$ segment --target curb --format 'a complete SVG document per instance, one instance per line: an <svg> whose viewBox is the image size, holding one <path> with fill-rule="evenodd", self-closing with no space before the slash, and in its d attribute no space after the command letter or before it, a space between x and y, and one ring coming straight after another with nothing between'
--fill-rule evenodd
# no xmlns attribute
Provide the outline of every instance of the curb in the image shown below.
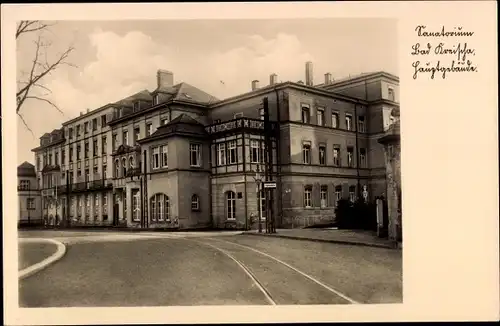
<svg viewBox="0 0 500 326"><path fill-rule="evenodd" d="M268 234L248 233L242 233L247 235L272 237L290 239L296 240L307 241L327 243L333 243L337 244L350 245L370 247L389 249L396 249L401 250L401 248L396 248L390 245L365 243L361 242L348 241L338 240L333 240L319 239L293 236L274 234Z"/></svg>
<svg viewBox="0 0 500 326"><path fill-rule="evenodd" d="M40 271L59 260L65 255L66 251L66 247L63 243L56 240L51 239L37 238L20 238L21 243L33 243L48 242L56 245L57 249L55 253L51 256L43 260L20 271L19 272L19 280L26 278Z"/></svg>

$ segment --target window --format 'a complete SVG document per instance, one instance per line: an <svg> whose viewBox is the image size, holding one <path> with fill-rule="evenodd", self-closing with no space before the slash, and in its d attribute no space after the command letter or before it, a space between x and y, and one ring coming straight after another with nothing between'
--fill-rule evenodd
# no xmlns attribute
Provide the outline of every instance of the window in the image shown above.
<svg viewBox="0 0 500 326"><path fill-rule="evenodd" d="M95 131L97 130L97 125L98 121L97 118L94 118L92 121L92 130Z"/></svg>
<svg viewBox="0 0 500 326"><path fill-rule="evenodd" d="M48 159L49 165L52 165L52 156L51 152L48 156Z"/></svg>
<svg viewBox="0 0 500 326"><path fill-rule="evenodd" d="M102 179L105 179L103 180L107 179L107 165L103 165L102 168Z"/></svg>
<svg viewBox="0 0 500 326"><path fill-rule="evenodd" d="M90 180L90 173L89 169L85 169L85 182L91 181Z"/></svg>
<svg viewBox="0 0 500 326"><path fill-rule="evenodd" d="M66 156L65 153L66 153L64 149L61 151L61 164L64 165L66 160L65 161Z"/></svg>
<svg viewBox="0 0 500 326"><path fill-rule="evenodd" d="M76 157L77 155L77 160L80 160L81 158L81 153L80 155L81 151L81 146L79 145L77 145L77 151L76 155L77 153Z"/></svg>
<svg viewBox="0 0 500 326"><path fill-rule="evenodd" d="M162 147L161 145L161 167L168 167L168 147L167 145L163 145Z"/></svg>
<svg viewBox="0 0 500 326"><path fill-rule="evenodd" d="M99 194L95 194L94 197L94 215L97 216L99 215Z"/></svg>
<svg viewBox="0 0 500 326"><path fill-rule="evenodd" d="M42 169L40 157L38 155L36 158L36 165L39 170L40 170Z"/></svg>
<svg viewBox="0 0 500 326"><path fill-rule="evenodd" d="M317 108L317 124L320 126L324 126L324 109L322 108Z"/></svg>
<svg viewBox="0 0 500 326"><path fill-rule="evenodd" d="M106 115L102 115L101 118L101 127L105 127L107 123L107 117Z"/></svg>
<svg viewBox="0 0 500 326"><path fill-rule="evenodd" d="M158 169L160 166L160 158L159 147L154 147L152 153L152 168L154 169Z"/></svg>
<svg viewBox="0 0 500 326"><path fill-rule="evenodd" d="M319 164L322 165L326 165L326 146L324 145L320 145L319 148Z"/></svg>
<svg viewBox="0 0 500 326"><path fill-rule="evenodd" d="M77 198L78 202L78 209L77 207L78 211L77 212L78 216L81 216L82 214L83 202L81 197L79 197Z"/></svg>
<svg viewBox="0 0 500 326"><path fill-rule="evenodd" d="M266 197L265 192L264 190L260 190L260 200L258 200L258 210L259 210L258 214L260 214L261 219L264 220L266 219L266 211L267 213L266 204Z"/></svg>
<svg viewBox="0 0 500 326"><path fill-rule="evenodd" d="M28 180L20 180L19 190L29 190L30 188L30 181Z"/></svg>
<svg viewBox="0 0 500 326"><path fill-rule="evenodd" d="M342 196L342 186L339 185L335 187L335 203L337 206L338 201L341 200Z"/></svg>
<svg viewBox="0 0 500 326"><path fill-rule="evenodd" d="M107 195L105 192L103 195L103 200L102 209L103 213L104 217L103 215L103 220L106 220L107 218L107 208L108 204Z"/></svg>
<svg viewBox="0 0 500 326"><path fill-rule="evenodd" d="M225 143L221 143L217 144L217 165L220 166L225 165L226 163L226 162Z"/></svg>
<svg viewBox="0 0 500 326"><path fill-rule="evenodd" d="M120 174L120 166L119 161L117 158L115 161L115 176L113 177L118 178Z"/></svg>
<svg viewBox="0 0 500 326"><path fill-rule="evenodd" d="M259 108L259 112L260 120L264 120L265 118L265 112L264 108Z"/></svg>
<svg viewBox="0 0 500 326"><path fill-rule="evenodd" d="M191 199L191 209L194 211L198 211L200 209L199 202L199 197L195 194L194 194Z"/></svg>
<svg viewBox="0 0 500 326"><path fill-rule="evenodd" d="M139 221L140 219L140 194L138 189L133 189L132 192L132 217L134 221Z"/></svg>
<svg viewBox="0 0 500 326"><path fill-rule="evenodd" d="M251 163L259 163L260 161L260 145L258 140L251 140L250 145L251 149L250 156Z"/></svg>
<svg viewBox="0 0 500 326"><path fill-rule="evenodd" d="M53 164L58 165L59 165L59 153L57 152L55 152L55 163Z"/></svg>
<svg viewBox="0 0 500 326"><path fill-rule="evenodd" d="M243 117L243 113L241 112L237 113L234 114L234 119L240 118Z"/></svg>
<svg viewBox="0 0 500 326"><path fill-rule="evenodd" d="M139 102L135 102L133 105L133 108L134 112L139 110L140 106L140 103Z"/></svg>
<svg viewBox="0 0 500 326"><path fill-rule="evenodd" d="M90 195L86 195L85 197L86 201L86 208L85 215L88 216L90 215L91 202L91 198Z"/></svg>
<svg viewBox="0 0 500 326"><path fill-rule="evenodd" d="M69 137L70 140L73 139L73 128L70 128L68 129Z"/></svg>
<svg viewBox="0 0 500 326"><path fill-rule="evenodd" d="M160 95L156 94L153 99L153 105L155 105L159 103L159 96Z"/></svg>
<svg viewBox="0 0 500 326"><path fill-rule="evenodd" d="M81 125L77 125L76 128L76 135L79 136L80 136L81 132Z"/></svg>
<svg viewBox="0 0 500 326"><path fill-rule="evenodd" d="M167 117L163 117L160 121L160 125L164 125L168 124L169 120Z"/></svg>
<svg viewBox="0 0 500 326"><path fill-rule="evenodd" d="M70 147L69 150L69 162L73 162L73 147Z"/></svg>
<svg viewBox="0 0 500 326"><path fill-rule="evenodd" d="M340 166L340 147L336 146L334 146L333 153L333 162L334 166Z"/></svg>
<svg viewBox="0 0 500 326"><path fill-rule="evenodd" d="M353 149L352 147L348 147L347 150L347 163L348 167L352 167L354 166Z"/></svg>
<svg viewBox="0 0 500 326"><path fill-rule="evenodd" d="M346 130L352 130L352 116L350 114L346 114L345 121L346 119Z"/></svg>
<svg viewBox="0 0 500 326"><path fill-rule="evenodd" d="M98 156L98 140L96 139L94 140L93 141L93 156L96 157Z"/></svg>
<svg viewBox="0 0 500 326"><path fill-rule="evenodd" d="M148 123L146 126L146 137L150 136L152 133L152 123Z"/></svg>
<svg viewBox="0 0 500 326"><path fill-rule="evenodd" d="M395 101L395 93L393 88L389 87L388 90L388 99L391 101Z"/></svg>
<svg viewBox="0 0 500 326"><path fill-rule="evenodd" d="M98 172L98 168L96 165L93 169L94 177L94 179L97 179L98 175L97 177Z"/></svg>
<svg viewBox="0 0 500 326"><path fill-rule="evenodd" d="M126 158L123 158L122 161L122 177L126 177L127 173L127 162Z"/></svg>
<svg viewBox="0 0 500 326"><path fill-rule="evenodd" d="M360 162L360 167L365 168L367 167L366 156L366 150L365 148L361 148L360 151L360 158L359 156Z"/></svg>
<svg viewBox="0 0 500 326"><path fill-rule="evenodd" d="M161 193L159 193L152 196L150 201L151 213L151 221L170 221L170 212L169 197Z"/></svg>
<svg viewBox="0 0 500 326"><path fill-rule="evenodd" d="M137 144L138 139L139 141L140 135L140 128L138 127L134 129L134 144Z"/></svg>
<svg viewBox="0 0 500 326"><path fill-rule="evenodd" d="M309 107L305 106L303 106L302 109L302 123L310 123L310 111Z"/></svg>
<svg viewBox="0 0 500 326"><path fill-rule="evenodd" d="M128 131L124 131L123 134L123 145L128 145Z"/></svg>
<svg viewBox="0 0 500 326"><path fill-rule="evenodd" d="M237 142L234 140L228 142L228 164L232 164L237 163Z"/></svg>
<svg viewBox="0 0 500 326"><path fill-rule="evenodd" d="M311 159L310 155L311 149L311 144L309 143L304 143L303 146L302 150L303 156L303 163L306 164L311 164Z"/></svg>
<svg viewBox="0 0 500 326"><path fill-rule="evenodd" d="M84 132L85 134L89 132L89 122L85 122L84 125Z"/></svg>
<svg viewBox="0 0 500 326"><path fill-rule="evenodd" d="M234 192L230 191L229 191L227 192L226 193L226 216L228 220L234 220L236 217L236 211L235 200L236 196Z"/></svg>
<svg viewBox="0 0 500 326"><path fill-rule="evenodd" d="M214 122L216 124L221 123L221 119L215 119Z"/></svg>
<svg viewBox="0 0 500 326"><path fill-rule="evenodd" d="M89 142L87 142L89 141L85 142L84 147L84 156L86 160L88 158L90 149L89 148Z"/></svg>
<svg viewBox="0 0 500 326"><path fill-rule="evenodd" d="M322 185L320 188L320 203L322 208L328 207L328 186L326 185Z"/></svg>
<svg viewBox="0 0 500 326"><path fill-rule="evenodd" d="M364 133L366 132L365 125L365 117L363 116L359 116L358 119L358 130L360 133Z"/></svg>
<svg viewBox="0 0 500 326"><path fill-rule="evenodd" d="M199 167L201 164L201 145L199 144L190 144L190 165L195 167Z"/></svg>
<svg viewBox="0 0 500 326"><path fill-rule="evenodd" d="M101 143L102 149L102 154L107 154L107 140L106 136L102 136L102 145Z"/></svg>
<svg viewBox="0 0 500 326"><path fill-rule="evenodd" d="M27 198L27 209L30 210L35 210L35 199L33 198Z"/></svg>
<svg viewBox="0 0 500 326"><path fill-rule="evenodd" d="M130 169L134 169L135 167L135 162L134 157L131 156L129 159L129 165Z"/></svg>
<svg viewBox="0 0 500 326"><path fill-rule="evenodd" d="M308 208L312 207L312 186L306 186L304 189L304 207Z"/></svg>
<svg viewBox="0 0 500 326"><path fill-rule="evenodd" d="M112 151L115 151L118 147L118 139L117 134L113 134L112 137Z"/></svg>
<svg viewBox="0 0 500 326"><path fill-rule="evenodd" d="M349 189L349 199L351 202L355 202L356 198L356 193L355 195L356 187L354 186L350 186Z"/></svg>

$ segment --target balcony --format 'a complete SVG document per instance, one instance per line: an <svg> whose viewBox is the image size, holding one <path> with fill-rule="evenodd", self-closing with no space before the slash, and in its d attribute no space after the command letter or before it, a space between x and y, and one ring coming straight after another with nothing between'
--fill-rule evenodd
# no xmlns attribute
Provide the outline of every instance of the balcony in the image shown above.
<svg viewBox="0 0 500 326"><path fill-rule="evenodd" d="M131 169L128 169L126 175L126 177L140 176L142 172L141 169L142 168L135 168Z"/></svg>
<svg viewBox="0 0 500 326"><path fill-rule="evenodd" d="M99 190L112 188L112 184L111 180L105 179L101 179L97 180L83 182L73 183L69 185L69 191L73 193L76 192L82 192ZM60 186L58 189L58 194L61 194L66 193L66 186Z"/></svg>

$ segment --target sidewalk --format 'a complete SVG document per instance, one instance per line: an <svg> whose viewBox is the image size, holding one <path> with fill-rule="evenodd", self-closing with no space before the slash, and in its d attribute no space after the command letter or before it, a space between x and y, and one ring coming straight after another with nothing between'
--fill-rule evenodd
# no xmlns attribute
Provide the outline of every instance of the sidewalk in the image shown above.
<svg viewBox="0 0 500 326"><path fill-rule="evenodd" d="M379 238L376 236L375 232L358 230L319 229L278 229L276 234L266 234L264 229L260 235L257 230L252 230L243 233L246 234L259 236L278 237L299 240L303 240L344 244L394 249L396 246L387 239ZM397 248L401 250L402 244L398 244Z"/></svg>

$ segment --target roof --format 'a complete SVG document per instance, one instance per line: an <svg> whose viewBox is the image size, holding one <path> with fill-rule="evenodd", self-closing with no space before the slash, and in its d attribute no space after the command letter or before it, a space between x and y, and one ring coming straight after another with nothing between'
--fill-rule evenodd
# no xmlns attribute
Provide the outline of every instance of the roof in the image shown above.
<svg viewBox="0 0 500 326"><path fill-rule="evenodd" d="M350 82L354 82L371 78L379 77L383 76L394 80L399 82L399 77L384 71L376 71L372 72L366 72L337 79L332 80L328 85L323 83L315 85L315 87L327 88L329 87L336 86L340 84L349 84Z"/></svg>
<svg viewBox="0 0 500 326"><path fill-rule="evenodd" d="M176 100L181 101L192 102L202 104L207 104L216 102L220 100L213 96L192 85L185 82L180 83L169 87L161 87L156 89L153 93L157 93L158 92L173 95L170 97L166 100Z"/></svg>
<svg viewBox="0 0 500 326"><path fill-rule="evenodd" d="M116 102L115 103L115 104L120 105L132 105L135 101L139 100L148 101L152 101L152 97L149 91L147 90L143 90L123 99Z"/></svg>
<svg viewBox="0 0 500 326"><path fill-rule="evenodd" d="M36 176L35 166L32 164L26 161L17 167L17 175L20 176Z"/></svg>
<svg viewBox="0 0 500 326"><path fill-rule="evenodd" d="M176 135L183 136L207 137L204 125L188 115L183 113L179 116L171 121L167 124L159 127L153 134L139 141L140 143L144 143L150 141L160 138Z"/></svg>

